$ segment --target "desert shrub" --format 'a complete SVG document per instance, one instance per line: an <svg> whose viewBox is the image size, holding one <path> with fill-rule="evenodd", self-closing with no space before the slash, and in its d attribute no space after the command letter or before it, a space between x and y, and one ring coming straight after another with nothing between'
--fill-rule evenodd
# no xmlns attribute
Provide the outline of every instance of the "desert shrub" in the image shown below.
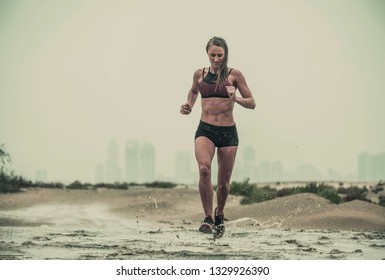
<svg viewBox="0 0 385 280"><path fill-rule="evenodd" d="M122 183L116 182L118 183L108 185L108 188L115 189L124 190L126 190L131 186L137 185L133 183L129 183L123 182Z"/></svg>
<svg viewBox="0 0 385 280"><path fill-rule="evenodd" d="M317 187L317 191L316 194L327 199L333 203L338 204L342 202L342 199L335 188L331 186L322 183Z"/></svg>
<svg viewBox="0 0 385 280"><path fill-rule="evenodd" d="M340 186L337 190L337 193L344 195L346 195L348 192L347 188L341 187Z"/></svg>
<svg viewBox="0 0 385 280"><path fill-rule="evenodd" d="M249 196L253 193L255 187L253 185L249 184L249 178L248 178L246 179L245 179L241 182L237 182L235 181L231 182L230 187L230 194L236 195Z"/></svg>
<svg viewBox="0 0 385 280"><path fill-rule="evenodd" d="M257 188L256 186L249 183L249 179L247 179L242 182L232 182L231 185L230 194L245 196L241 201L242 204L249 204L251 203L260 202L278 197L282 197L300 193L312 193L325 198L333 203L337 204L357 199L365 201L369 201L366 197L368 190L367 188L352 187L346 188L340 187L336 190L335 188L324 183L316 184L318 183L312 182L308 183L305 187L301 186L293 188L285 188L277 190L268 186L261 188ZM385 195L381 203L385 204Z"/></svg>
<svg viewBox="0 0 385 280"><path fill-rule="evenodd" d="M68 189L87 189L88 187L87 185L80 182L80 181L77 180L75 181L65 187Z"/></svg>
<svg viewBox="0 0 385 280"><path fill-rule="evenodd" d="M377 183L376 187L377 186L385 186L385 181L381 180Z"/></svg>
<svg viewBox="0 0 385 280"><path fill-rule="evenodd" d="M291 194L302 193L312 193L325 198L326 199L327 199L333 203L337 204L342 202L342 199L335 188L326 184L322 183L318 185L314 182L312 182L303 187L297 187L293 189L292 188Z"/></svg>
<svg viewBox="0 0 385 280"><path fill-rule="evenodd" d="M95 189L101 188L112 189L126 189L128 188L128 184L124 183L96 183L98 184L94 184L93 187Z"/></svg>
<svg viewBox="0 0 385 280"><path fill-rule="evenodd" d="M278 197L282 197L290 195L302 193L306 192L304 187L296 187L292 188L285 188L278 190L276 196Z"/></svg>
<svg viewBox="0 0 385 280"><path fill-rule="evenodd" d="M309 183L303 188L303 192L312 193L317 193L319 189L318 190L317 183L313 182L311 182Z"/></svg>
<svg viewBox="0 0 385 280"><path fill-rule="evenodd" d="M33 187L36 185L31 182L33 181L27 180L21 176L16 176L12 174L10 178L10 183L11 183L20 187L24 187L25 188L29 187Z"/></svg>
<svg viewBox="0 0 385 280"><path fill-rule="evenodd" d="M366 198L368 191L368 190L366 187L362 188L360 188L356 186L353 186L348 188L347 187L344 199L345 202L348 202L356 199L365 201L369 201Z"/></svg>
<svg viewBox="0 0 385 280"><path fill-rule="evenodd" d="M14 193L19 192L21 191L21 187L16 185L10 184L6 182L0 181L0 193Z"/></svg>
<svg viewBox="0 0 385 280"><path fill-rule="evenodd" d="M278 198L279 197L283 197L285 196L292 195L294 193L295 189L293 188L284 188L279 190L278 190L276 194Z"/></svg>
<svg viewBox="0 0 385 280"><path fill-rule="evenodd" d="M261 188L257 188L256 186L249 183L249 178L248 178L241 182L232 182L230 186L230 194L243 196L245 197L241 199L241 204L249 204L259 202L261 202L272 199L276 197L277 197L277 190L274 189L269 187L270 186L265 186Z"/></svg>
<svg viewBox="0 0 385 280"><path fill-rule="evenodd" d="M257 202L261 202L265 201L270 200L277 197L277 192L275 189L268 187L270 186L266 186L262 188L257 188L255 187L253 191L251 196L246 199L244 199L244 202L253 203Z"/></svg>
<svg viewBox="0 0 385 280"><path fill-rule="evenodd" d="M384 190L384 189L383 185L376 185L373 191L375 194L379 194L377 193L380 192Z"/></svg>
<svg viewBox="0 0 385 280"><path fill-rule="evenodd" d="M143 184L147 187L152 188L172 188L176 187L177 184L170 182L155 181L150 183L147 183Z"/></svg>
<svg viewBox="0 0 385 280"><path fill-rule="evenodd" d="M0 192L3 193L12 193L19 192L24 187L29 187L33 186L33 182L24 179L23 177L14 175L13 172L9 174L4 173L6 172L0 171Z"/></svg>
<svg viewBox="0 0 385 280"><path fill-rule="evenodd" d="M322 189L316 194L318 194L326 199L327 199L333 203L338 204L342 202L342 198L341 197L336 191L337 190L327 189Z"/></svg>
<svg viewBox="0 0 385 280"><path fill-rule="evenodd" d="M380 197L379 195L379 205L384 206L385 208L385 195L381 195Z"/></svg>
<svg viewBox="0 0 385 280"><path fill-rule="evenodd" d="M52 189L64 189L65 187L66 186L62 183L58 182L39 182L36 186L38 187Z"/></svg>
<svg viewBox="0 0 385 280"><path fill-rule="evenodd" d="M0 144L0 172L2 173L4 172L4 168L11 163L11 157L9 153L5 150L4 144Z"/></svg>
<svg viewBox="0 0 385 280"><path fill-rule="evenodd" d="M22 176L16 176L10 168L11 162L12 162L10 154L5 150L4 144L0 144L0 193L10 193L19 192L24 187L29 187L34 186L32 182L23 178Z"/></svg>
<svg viewBox="0 0 385 280"><path fill-rule="evenodd" d="M337 204L342 202L342 198L340 196L334 188L323 183L318 185L314 182L309 183L305 187L301 186L296 187L292 188L284 188L277 190L268 186L258 188L254 185L249 184L249 180L247 179L242 182L232 182L230 192L232 194L245 196L241 201L242 204L247 204L269 200L278 197L282 197L295 194L304 193L313 193L317 195L321 196L329 200L333 203Z"/></svg>
<svg viewBox="0 0 385 280"><path fill-rule="evenodd" d="M94 188L109 188L109 184L105 183L96 183L98 184L94 184Z"/></svg>

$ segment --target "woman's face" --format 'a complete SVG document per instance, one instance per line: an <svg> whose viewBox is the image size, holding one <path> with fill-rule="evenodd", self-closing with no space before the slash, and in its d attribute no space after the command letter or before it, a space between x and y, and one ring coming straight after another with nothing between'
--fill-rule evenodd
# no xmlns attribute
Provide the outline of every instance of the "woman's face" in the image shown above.
<svg viewBox="0 0 385 280"><path fill-rule="evenodd" d="M212 67L216 69L221 65L225 57L225 52L224 48L215 45L211 45L213 46L209 47L208 51L207 51L210 62Z"/></svg>

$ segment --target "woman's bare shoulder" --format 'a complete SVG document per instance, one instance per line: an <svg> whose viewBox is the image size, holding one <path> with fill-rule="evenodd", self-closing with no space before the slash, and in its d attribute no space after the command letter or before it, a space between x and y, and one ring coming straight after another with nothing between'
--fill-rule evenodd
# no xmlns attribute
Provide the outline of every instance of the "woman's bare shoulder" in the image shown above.
<svg viewBox="0 0 385 280"><path fill-rule="evenodd" d="M241 81L245 79L244 75L242 73L239 69L233 68L229 68L232 69L230 74L229 76L233 78L233 79L237 81Z"/></svg>
<svg viewBox="0 0 385 280"><path fill-rule="evenodd" d="M195 70L194 75L194 79L198 79L197 80L201 78L203 75L203 68L204 70L203 66L202 68Z"/></svg>
<svg viewBox="0 0 385 280"><path fill-rule="evenodd" d="M237 75L242 75L242 72L238 69L229 67L229 71L231 71L230 74L230 75L239 76Z"/></svg>

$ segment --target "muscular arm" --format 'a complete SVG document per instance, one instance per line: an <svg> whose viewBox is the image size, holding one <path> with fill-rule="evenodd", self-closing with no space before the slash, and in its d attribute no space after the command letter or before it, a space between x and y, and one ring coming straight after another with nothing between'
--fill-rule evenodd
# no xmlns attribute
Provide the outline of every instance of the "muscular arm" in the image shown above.
<svg viewBox="0 0 385 280"><path fill-rule="evenodd" d="M191 88L188 93L187 98L187 102L181 106L180 113L188 115L187 114L191 113L192 109L193 108L198 96L199 90L199 79L201 75L201 70L196 70L194 74L192 87Z"/></svg>
<svg viewBox="0 0 385 280"><path fill-rule="evenodd" d="M238 70L233 69L233 72L238 89L241 95L241 97L236 96L235 92L235 88L231 89L227 89L230 91L229 94L233 101L246 108L250 109L254 109L256 106L255 101L250 90L242 73Z"/></svg>

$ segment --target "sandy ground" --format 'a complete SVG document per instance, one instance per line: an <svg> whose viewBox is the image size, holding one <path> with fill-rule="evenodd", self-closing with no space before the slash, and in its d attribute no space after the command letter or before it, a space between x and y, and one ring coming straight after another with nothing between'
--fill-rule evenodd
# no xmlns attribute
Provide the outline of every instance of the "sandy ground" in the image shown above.
<svg viewBox="0 0 385 280"><path fill-rule="evenodd" d="M214 239L212 235L199 233L197 229L203 216L197 187L178 187L174 189L133 188L128 190L110 190L106 189L86 190L29 189L21 193L13 194L0 194L0 259L6 260L81 259L133 259L137 260L152 259L262 259L270 260L305 259L315 260L332 259L385 260L385 208L368 202L354 201L338 205L331 204L327 200L311 194L300 194L251 205L239 205L240 197L230 196L226 208L226 233L221 239Z"/></svg>

